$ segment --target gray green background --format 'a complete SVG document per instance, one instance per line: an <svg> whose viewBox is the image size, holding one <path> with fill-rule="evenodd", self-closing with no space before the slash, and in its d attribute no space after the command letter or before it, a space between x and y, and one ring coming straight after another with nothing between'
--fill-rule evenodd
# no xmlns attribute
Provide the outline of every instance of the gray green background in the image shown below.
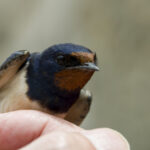
<svg viewBox="0 0 150 150"><path fill-rule="evenodd" d="M99 63L101 70L95 74L86 87L86 88L92 90L94 98L91 110L88 116L82 125L82 127L89 129L99 127L108 127L119 131L129 140L132 150L150 150L150 120L149 116L150 110L150 1L146 0L64 0L0 0L0 62L4 61L7 56L15 50L26 49L32 51L40 51L51 45L58 43L70 42L83 45L97 52Z"/></svg>

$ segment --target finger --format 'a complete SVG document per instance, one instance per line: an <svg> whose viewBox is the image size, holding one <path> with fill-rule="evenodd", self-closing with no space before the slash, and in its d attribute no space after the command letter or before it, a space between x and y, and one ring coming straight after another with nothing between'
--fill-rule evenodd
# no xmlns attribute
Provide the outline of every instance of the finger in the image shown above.
<svg viewBox="0 0 150 150"><path fill-rule="evenodd" d="M128 144L124 138L117 132L110 129L98 129L90 131L85 131L78 127L64 120L36 111L17 111L13 112L4 114L0 114L0 143L1 149L5 150L9 149L14 150L12 149L17 149L29 143L38 137L43 134L51 133L51 132L60 130L72 132L79 132L85 135L94 145L98 149L104 147L104 149L109 150L109 149L114 150L112 149L119 150L124 150L124 149L128 150L129 148Z"/></svg>
<svg viewBox="0 0 150 150"><path fill-rule="evenodd" d="M106 128L102 128L100 129L96 129L88 131L88 132L83 130L82 132L91 142L95 146L97 150L103 149L104 150L130 150L130 147L128 142L121 134L114 130Z"/></svg>
<svg viewBox="0 0 150 150"><path fill-rule="evenodd" d="M90 142L85 137L78 133L74 133L61 131L57 131L43 136L39 138L23 148L21 150L53 150L96 150Z"/></svg>
<svg viewBox="0 0 150 150"><path fill-rule="evenodd" d="M60 132L61 131L53 132L36 140L21 150L32 150L34 149L39 150L42 148L43 150L47 149L52 150L74 150L78 149L78 150L82 149L91 150L102 150L100 149L107 150L130 150L129 145L125 138L117 132L113 130L109 129L98 129L94 130L81 132L85 135L85 137L82 135L78 133Z"/></svg>
<svg viewBox="0 0 150 150"><path fill-rule="evenodd" d="M11 150L20 148L21 147L29 143L38 137L42 134L46 134L48 132L52 132L52 131L60 129L68 131L74 130L78 130L78 127L64 120L57 118L53 116L48 115L44 113L36 111L32 111L28 110L29 111L17 111L1 114L0 115L0 148L4 150L11 149Z"/></svg>

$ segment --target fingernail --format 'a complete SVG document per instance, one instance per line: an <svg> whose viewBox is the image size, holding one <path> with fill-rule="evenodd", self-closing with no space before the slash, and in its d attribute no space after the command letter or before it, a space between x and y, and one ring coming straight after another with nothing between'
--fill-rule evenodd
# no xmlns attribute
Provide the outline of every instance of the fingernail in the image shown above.
<svg viewBox="0 0 150 150"><path fill-rule="evenodd" d="M130 150L130 147L128 142L123 135L116 131L108 128L103 128L99 129L95 129L90 131L86 131L82 133L91 141L91 143L95 146L96 150Z"/></svg>
<svg viewBox="0 0 150 150"><path fill-rule="evenodd" d="M122 134L115 130L112 131L117 132L115 133L119 135L117 136L121 136L120 137L125 144L126 150L130 150L130 146L128 141L127 140Z"/></svg>

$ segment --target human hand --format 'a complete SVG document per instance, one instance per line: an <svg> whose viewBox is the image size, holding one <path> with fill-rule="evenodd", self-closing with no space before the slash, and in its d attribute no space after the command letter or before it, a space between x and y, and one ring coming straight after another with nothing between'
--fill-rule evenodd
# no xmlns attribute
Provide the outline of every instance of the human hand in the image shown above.
<svg viewBox="0 0 150 150"><path fill-rule="evenodd" d="M64 120L44 113L36 111L28 110L20 110L22 111L17 111L1 114L0 115L0 150L15 150L19 148L22 150L85 150L123 150L129 150L129 146L127 142L124 137L117 132L113 130L105 128L99 129L89 130L85 130L75 125Z"/></svg>

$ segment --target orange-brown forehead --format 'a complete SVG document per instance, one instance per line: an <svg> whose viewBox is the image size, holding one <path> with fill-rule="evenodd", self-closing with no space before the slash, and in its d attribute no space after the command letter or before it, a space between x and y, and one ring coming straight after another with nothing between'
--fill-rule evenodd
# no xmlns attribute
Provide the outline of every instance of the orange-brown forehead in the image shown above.
<svg viewBox="0 0 150 150"><path fill-rule="evenodd" d="M71 55L78 58L79 59L81 63L90 62L94 62L94 55L96 54L84 52L72 52Z"/></svg>

